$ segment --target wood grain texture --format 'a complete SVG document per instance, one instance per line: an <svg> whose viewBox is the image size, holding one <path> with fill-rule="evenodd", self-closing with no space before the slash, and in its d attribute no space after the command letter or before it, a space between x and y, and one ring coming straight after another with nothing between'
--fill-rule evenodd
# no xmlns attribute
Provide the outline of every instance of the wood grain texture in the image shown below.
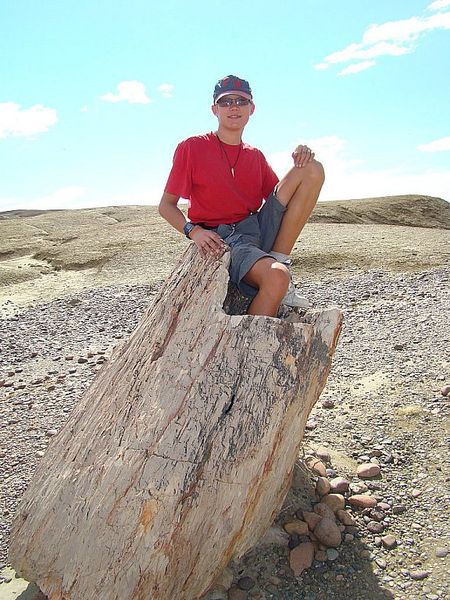
<svg viewBox="0 0 450 600"><path fill-rule="evenodd" d="M51 600L195 600L205 592L232 557L238 557L257 542L271 524L287 492L308 415L325 384L343 318L339 310L309 311L303 315L285 311L283 319L227 314L223 309L228 283L228 254L218 261L203 262L191 244L130 338L116 349L48 449L22 501L13 528L9 558L17 572L29 581L34 581Z"/></svg>

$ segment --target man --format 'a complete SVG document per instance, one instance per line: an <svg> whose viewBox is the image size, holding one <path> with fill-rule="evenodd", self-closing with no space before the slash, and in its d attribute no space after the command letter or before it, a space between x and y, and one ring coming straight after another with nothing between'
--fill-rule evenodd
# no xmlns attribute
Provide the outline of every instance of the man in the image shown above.
<svg viewBox="0 0 450 600"><path fill-rule="evenodd" d="M173 164L159 207L160 214L175 228L195 243L202 257L220 257L229 248L231 253L230 277L244 294L253 298L247 313L254 315L275 316L281 303L297 306L305 305L305 300L296 295L294 285L290 290L289 256L297 239L316 203L324 180L323 166L314 159L314 154L307 146L299 145L292 154L294 166L280 181L260 151L242 142L243 131L255 109L252 92L248 82L232 75L219 80L214 89L212 110L218 121L217 131L187 139L179 144L175 152ZM181 197L189 199L188 221L177 205Z"/></svg>

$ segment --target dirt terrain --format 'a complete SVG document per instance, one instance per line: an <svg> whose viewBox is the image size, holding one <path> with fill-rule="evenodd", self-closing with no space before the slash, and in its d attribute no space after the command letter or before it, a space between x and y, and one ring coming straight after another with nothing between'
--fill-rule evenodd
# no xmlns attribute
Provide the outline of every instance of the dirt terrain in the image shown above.
<svg viewBox="0 0 450 600"><path fill-rule="evenodd" d="M362 600L382 598L439 600L449 596L449 487L448 452L450 397L440 391L450 383L450 205L442 200L416 196L320 203L293 251L293 279L316 308L335 305L344 309L345 321L328 384L309 420L303 453L322 456L329 477L342 476L357 490L365 485L381 507L375 514L353 510L356 526L345 532L343 543L297 577L291 569L290 551L304 540L292 534L287 545L279 542L257 547L230 567L231 589L219 590L214 598L234 600ZM36 589L14 576L7 564L8 535L13 514L41 455L116 344L124 342L188 242L160 219L156 208L134 206L46 212L31 215L22 211L0 214L0 383L0 600L38 598ZM317 500L314 490L315 476L300 460L292 488L275 524L282 527L311 508ZM374 479L363 481L356 476L357 465L369 461L379 464L382 473ZM395 538L395 546L387 549L380 538L388 533Z"/></svg>

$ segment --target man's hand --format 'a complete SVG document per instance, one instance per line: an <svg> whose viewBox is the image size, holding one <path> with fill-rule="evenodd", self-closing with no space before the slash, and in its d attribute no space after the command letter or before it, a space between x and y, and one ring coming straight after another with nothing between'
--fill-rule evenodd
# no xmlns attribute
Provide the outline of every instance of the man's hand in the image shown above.
<svg viewBox="0 0 450 600"><path fill-rule="evenodd" d="M301 168L305 166L314 159L315 153L308 147L304 145L299 145L292 154L292 158L294 159L294 163L295 167Z"/></svg>
<svg viewBox="0 0 450 600"><path fill-rule="evenodd" d="M205 259L209 257L220 258L224 254L228 247L215 231L204 229L200 226L196 226L191 232L189 237L196 245L201 256Z"/></svg>

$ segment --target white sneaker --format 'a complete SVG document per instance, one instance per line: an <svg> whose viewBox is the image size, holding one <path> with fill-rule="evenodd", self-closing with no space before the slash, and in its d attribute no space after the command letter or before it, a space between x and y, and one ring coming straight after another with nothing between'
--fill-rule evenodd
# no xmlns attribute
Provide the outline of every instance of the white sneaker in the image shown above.
<svg viewBox="0 0 450 600"><path fill-rule="evenodd" d="M291 278L287 292L281 303L283 305L292 307L296 307L306 309L310 307L310 303L306 298L299 295L296 290L294 283Z"/></svg>

